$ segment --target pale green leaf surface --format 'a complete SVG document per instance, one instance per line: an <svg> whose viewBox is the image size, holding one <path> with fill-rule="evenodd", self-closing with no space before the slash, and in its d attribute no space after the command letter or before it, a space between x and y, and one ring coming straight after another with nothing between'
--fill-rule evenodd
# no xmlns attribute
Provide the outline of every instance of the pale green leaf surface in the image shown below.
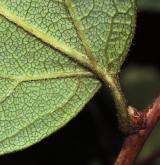
<svg viewBox="0 0 160 165"><path fill-rule="evenodd" d="M78 113L100 87L100 83L93 74L101 78L93 68L98 68L101 73L108 74L117 73L125 56L131 40L134 27L134 0L46 0L0 0L0 154L11 152L25 148L35 143L48 136L64 125Z"/></svg>

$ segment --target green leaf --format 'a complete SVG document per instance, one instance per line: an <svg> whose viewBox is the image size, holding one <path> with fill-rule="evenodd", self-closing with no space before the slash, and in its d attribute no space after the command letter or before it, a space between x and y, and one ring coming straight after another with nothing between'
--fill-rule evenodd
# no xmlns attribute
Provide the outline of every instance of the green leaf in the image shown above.
<svg viewBox="0 0 160 165"><path fill-rule="evenodd" d="M99 79L106 81L110 79L113 74L117 74L124 59L132 38L135 22L134 0L53 0L13 0L0 0L0 155L25 148L35 143L48 136L64 125L77 114L97 91L101 84Z"/></svg>

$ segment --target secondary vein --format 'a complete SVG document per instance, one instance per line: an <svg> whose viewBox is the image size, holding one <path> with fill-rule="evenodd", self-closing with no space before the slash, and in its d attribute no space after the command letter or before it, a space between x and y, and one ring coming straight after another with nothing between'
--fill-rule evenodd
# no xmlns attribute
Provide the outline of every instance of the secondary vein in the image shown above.
<svg viewBox="0 0 160 165"><path fill-rule="evenodd" d="M0 104L1 104L12 94L19 84L20 82L19 81L15 81L14 85L10 88L9 88L7 93L0 99Z"/></svg>
<svg viewBox="0 0 160 165"><path fill-rule="evenodd" d="M72 97L73 99L74 95L78 89L79 87L80 80L77 80L77 83L74 89L74 93L73 91L72 93L69 97L68 99L67 97L67 99L61 106L57 107L57 109L51 112L52 111L43 114L40 116L39 116L36 118L31 122L27 124L21 128L19 130L8 136L3 139L0 140L0 143L3 143L5 140L10 139L14 137L22 131L33 124L40 119L41 119L46 116L51 115L54 113L55 113L59 110L63 108L71 99Z"/></svg>
<svg viewBox="0 0 160 165"><path fill-rule="evenodd" d="M74 49L62 42L55 39L56 38L51 37L36 27L30 23L24 20L20 17L10 11L2 4L0 4L0 15L2 16L11 22L15 23L17 25L33 35L37 38L63 53L69 57L73 59L84 66L89 67L90 67L90 61L86 55Z"/></svg>
<svg viewBox="0 0 160 165"><path fill-rule="evenodd" d="M10 76L0 75L0 78L11 79L11 80L15 80L19 82L31 81L35 81L49 79L63 78L76 77L82 77L86 76L89 77L94 75L90 72L84 71L76 71L74 72L59 72L49 73L45 73L37 75L32 75L16 76Z"/></svg>
<svg viewBox="0 0 160 165"><path fill-rule="evenodd" d="M106 75L110 76L107 74L106 69L97 65L92 61L88 57L88 56L66 45L66 44L59 41L54 38L49 36L36 27L30 23L24 20L20 17L10 11L2 4L0 4L0 15L7 19L9 21L16 24L27 32L31 33L33 35L38 39L39 39L43 42L47 43L47 44L63 53L65 55L69 57L73 60L74 60L82 66L93 72L96 76L97 77L103 81L107 81L105 79ZM90 51L88 48L86 49L89 51Z"/></svg>
<svg viewBox="0 0 160 165"><path fill-rule="evenodd" d="M65 4L69 12L71 18L73 22L79 36L86 51L88 57L92 64L92 65L96 65L96 60L89 45L86 33L83 26L77 13L77 11L72 0L65 0Z"/></svg>

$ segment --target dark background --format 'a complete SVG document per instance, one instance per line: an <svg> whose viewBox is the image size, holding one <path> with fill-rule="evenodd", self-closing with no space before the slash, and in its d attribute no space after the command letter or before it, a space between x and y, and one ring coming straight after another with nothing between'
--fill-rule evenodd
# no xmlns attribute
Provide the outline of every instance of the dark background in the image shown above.
<svg viewBox="0 0 160 165"><path fill-rule="evenodd" d="M64 127L54 134L37 144L23 151L7 155L0 157L0 165L42 165L47 164L62 165L66 164L71 165L112 165L120 149L123 139L123 135L119 132L115 112L114 104L108 90L103 87L80 113L78 116L71 121ZM148 12L139 12L137 18L137 27L135 36L127 58L122 68L121 81L123 90L128 100L129 104L142 108L152 102L153 98L159 95L160 91L156 88L158 85L158 80L151 76L151 81L145 80L145 78L133 81L136 82L129 85L125 82L125 75L128 70L135 73L144 73L149 77L155 71L160 69L159 55L160 43L160 13ZM148 165L155 164L151 160ZM150 68L145 71L143 68ZM143 98L147 95L147 99ZM153 78L156 81L152 81ZM136 101L141 100L143 101Z"/></svg>

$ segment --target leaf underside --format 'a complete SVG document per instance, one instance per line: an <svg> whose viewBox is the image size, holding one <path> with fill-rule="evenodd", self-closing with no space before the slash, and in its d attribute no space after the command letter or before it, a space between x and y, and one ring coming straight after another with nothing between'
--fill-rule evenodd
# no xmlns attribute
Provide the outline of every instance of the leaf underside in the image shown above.
<svg viewBox="0 0 160 165"><path fill-rule="evenodd" d="M135 12L133 0L44 0L29 0L25 1L21 0L0 0L0 154L16 151L27 147L35 143L48 136L64 125L77 114L97 91L101 84L94 72L92 72L92 68L97 67L105 74L117 74L124 59L132 38L134 27Z"/></svg>

